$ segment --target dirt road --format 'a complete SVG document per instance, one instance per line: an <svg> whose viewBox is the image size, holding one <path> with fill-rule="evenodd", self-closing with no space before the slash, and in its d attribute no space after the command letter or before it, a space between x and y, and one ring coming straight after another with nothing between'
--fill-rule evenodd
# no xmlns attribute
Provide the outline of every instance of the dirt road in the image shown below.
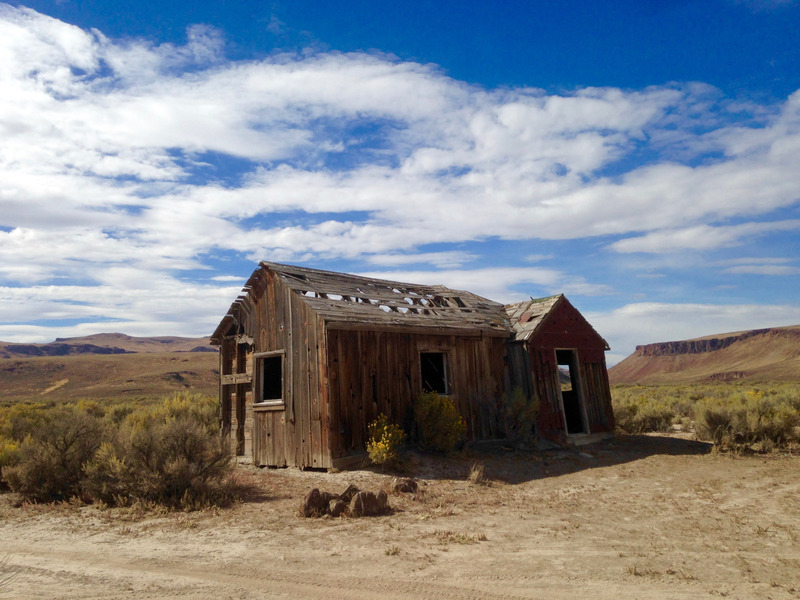
<svg viewBox="0 0 800 600"><path fill-rule="evenodd" d="M393 514L375 518L305 519L298 516L299 502L310 487L339 492L351 482L365 490L390 485L391 476L364 470L326 474L288 470L262 470L242 466L241 475L259 486L260 496L229 509L156 515L120 509L102 510L93 506L13 507L13 494L0 494L0 583L0 598L213 598L234 599L293 598L446 600L450 599L583 598L800 598L800 456L734 457L716 454L697 442L660 437L629 437L578 450L535 454L500 450L443 459L413 457L408 470L421 481L420 494L390 494ZM472 463L484 463L488 486L465 481Z"/></svg>

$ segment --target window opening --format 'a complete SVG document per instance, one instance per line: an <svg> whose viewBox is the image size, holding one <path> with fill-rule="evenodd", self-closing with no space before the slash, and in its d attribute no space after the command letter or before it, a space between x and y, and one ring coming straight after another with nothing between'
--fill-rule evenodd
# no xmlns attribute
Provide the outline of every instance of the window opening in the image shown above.
<svg viewBox="0 0 800 600"><path fill-rule="evenodd" d="M442 395L450 394L447 380L446 355L440 352L424 352L420 354L422 386L423 392L435 392Z"/></svg>
<svg viewBox="0 0 800 600"><path fill-rule="evenodd" d="M273 406L282 407L285 401L284 396L284 384L283 361L284 355L281 351L280 353L271 353L264 355L256 356L257 366L256 374L257 378L257 388L255 401L257 406Z"/></svg>

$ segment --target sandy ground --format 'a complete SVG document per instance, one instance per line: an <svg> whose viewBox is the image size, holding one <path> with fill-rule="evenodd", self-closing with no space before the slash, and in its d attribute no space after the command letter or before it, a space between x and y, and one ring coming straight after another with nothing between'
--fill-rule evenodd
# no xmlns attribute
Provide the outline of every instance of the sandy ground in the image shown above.
<svg viewBox="0 0 800 600"><path fill-rule="evenodd" d="M475 452L446 459L412 457L408 468L421 482L420 494L390 494L393 514L370 518L305 519L298 516L299 501L312 486L339 493L350 483L374 491L391 483L391 476L366 470L323 474L296 470L263 470L240 466L240 476L258 485L261 495L228 509L190 513L148 514L89 506L13 506L13 494L0 494L0 598L209 598L232 599L285 598L453 599L578 598L800 598L800 458L775 455L739 457L710 453L706 445L679 439L632 435L573 451L529 453L502 450ZM465 480L474 461L483 463L489 483L476 485Z"/></svg>

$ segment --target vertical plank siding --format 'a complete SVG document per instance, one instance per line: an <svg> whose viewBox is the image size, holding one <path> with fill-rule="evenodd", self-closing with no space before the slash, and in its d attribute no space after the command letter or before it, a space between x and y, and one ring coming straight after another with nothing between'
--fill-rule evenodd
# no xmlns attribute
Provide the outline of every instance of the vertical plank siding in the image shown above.
<svg viewBox="0 0 800 600"><path fill-rule="evenodd" d="M538 398L540 403L538 426L540 434L549 439L560 437L564 429L564 415L561 407L560 388L554 350L550 347L531 347L529 348L530 362L530 368L532 373L533 393Z"/></svg>
<svg viewBox="0 0 800 600"><path fill-rule="evenodd" d="M331 382L328 401L330 448L332 458L340 458L364 451L369 423L382 413L409 432L413 430L413 403L422 389L419 354L425 351L442 351L447 357L449 383L453 400L468 426L467 435L469 439L484 439L499 434L496 418L491 422L483 416L495 417L501 400L505 350L504 338L411 334L363 330L329 330L328 335L328 373ZM493 411L486 411L482 405L494 407Z"/></svg>
<svg viewBox="0 0 800 600"><path fill-rule="evenodd" d="M614 431L615 423L610 395L610 388L605 360L601 362L588 362L581 364L584 371L584 377L588 390L588 395L593 401L588 402L590 433L607 432Z"/></svg>
<svg viewBox="0 0 800 600"><path fill-rule="evenodd" d="M219 358L220 384L219 388L220 406L220 428L222 436L230 441L233 419L232 409L233 391L230 386L222 384L222 376L229 375L233 373L234 344L233 340L227 339L222 342L219 354ZM235 452L235 447L231 446L231 450Z"/></svg>

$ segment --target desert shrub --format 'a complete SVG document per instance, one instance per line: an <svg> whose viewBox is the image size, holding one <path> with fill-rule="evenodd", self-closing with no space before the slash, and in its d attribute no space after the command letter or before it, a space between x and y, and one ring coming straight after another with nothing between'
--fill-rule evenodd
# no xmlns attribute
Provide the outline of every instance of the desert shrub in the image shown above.
<svg viewBox="0 0 800 600"><path fill-rule="evenodd" d="M521 388L515 387L504 403L501 412L504 431L507 439L513 442L524 442L534 438L536 430L536 424L539 412L539 401L538 397L527 398Z"/></svg>
<svg viewBox="0 0 800 600"><path fill-rule="evenodd" d="M0 435L18 442L22 442L26 437L40 427L45 417L47 410L42 404L20 403L0 410Z"/></svg>
<svg viewBox="0 0 800 600"><path fill-rule="evenodd" d="M219 432L219 404L216 398L197 393L185 392L178 392L161 403L150 407L141 408L133 412L127 417L127 421L134 425L144 427L173 419L187 418L198 424L207 432L213 436Z"/></svg>
<svg viewBox="0 0 800 600"><path fill-rule="evenodd" d="M617 429L627 433L638 434L656 431L669 431L673 425L679 424L683 429L690 428L694 420L694 408L697 402L708 395L713 386L631 385L633 386L619 385L612 388L612 402Z"/></svg>
<svg viewBox="0 0 800 600"><path fill-rule="evenodd" d="M208 402L204 397L182 393L147 411L141 410L131 414L119 429L113 441L102 446L93 460L86 465L87 480L84 487L91 496L108 504L126 504L136 501L159 504L174 508L192 509L229 502L233 493L230 454L217 429L215 416L213 431L209 415ZM193 407L188 402L195 399L202 405Z"/></svg>
<svg viewBox="0 0 800 600"><path fill-rule="evenodd" d="M0 412L0 462L3 477L12 489L31 501L64 500L76 496L117 505L137 501L189 509L227 502L235 492L230 476L230 456L218 432L217 402L215 398L182 392L153 407L132 409L124 405L116 405L107 410L93 401L55 408L32 405L12 406Z"/></svg>
<svg viewBox="0 0 800 600"><path fill-rule="evenodd" d="M78 401L75 405L78 409L89 414L95 418L102 419L106 413L106 408L96 401L92 400L83 399Z"/></svg>
<svg viewBox="0 0 800 600"><path fill-rule="evenodd" d="M765 450L770 450L790 444L799 440L797 428L800 423L800 413L792 404L780 401L760 390L750 390L742 394L721 399L713 399L700 402L696 408L696 430L698 438L712 441L721 448L734 449L755 448Z"/></svg>
<svg viewBox="0 0 800 600"><path fill-rule="evenodd" d="M129 489L130 485L129 466L124 459L117 456L124 453L118 451L117 445L111 442L103 442L91 461L85 463L84 470L85 478L83 484L83 488L86 494L93 499L109 505L126 505L129 501Z"/></svg>
<svg viewBox="0 0 800 600"><path fill-rule="evenodd" d="M3 467L17 465L19 458L19 442L0 434L0 475L1 475Z"/></svg>
<svg viewBox="0 0 800 600"><path fill-rule="evenodd" d="M136 411L136 408L127 404L114 404L105 413L104 418L113 426L120 427L130 414Z"/></svg>
<svg viewBox="0 0 800 600"><path fill-rule="evenodd" d="M367 451L372 463L384 466L391 466L397 463L400 449L405 439L405 435L402 429L397 425L390 423L386 415L381 414L376 420L369 424L368 431Z"/></svg>
<svg viewBox="0 0 800 600"><path fill-rule="evenodd" d="M800 387L792 382L761 384L749 389L745 382L727 382L684 385L621 385L612 387L612 397L615 416L619 430L631 433L668 429L670 424L681 424L683 429L690 429L693 425L698 438L714 442L719 448L740 449L751 447L761 450L781 448L800 442Z"/></svg>
<svg viewBox="0 0 800 600"><path fill-rule="evenodd" d="M466 431L466 425L451 398L432 392L426 392L419 395L414 405L414 415L415 421L420 430L422 446L427 449L437 451L448 452L454 449L462 439Z"/></svg>
<svg viewBox="0 0 800 600"><path fill-rule="evenodd" d="M639 434L648 432L669 431L674 421L679 419L680 415L673 404L643 395L626 398L625 400L616 402L614 406L614 414L617 427L624 432L632 434Z"/></svg>
<svg viewBox="0 0 800 600"><path fill-rule="evenodd" d="M3 468L3 477L13 491L20 493L27 500L44 502L56 500L63 500L82 495L83 465L93 458L102 441L103 429L98 419L74 407L63 407L47 410L36 428L31 431L19 447L17 464Z"/></svg>
<svg viewBox="0 0 800 600"><path fill-rule="evenodd" d="M711 400L699 403L695 410L696 416L695 429L698 439L709 441L720 447L728 447L734 443L734 415L730 407L724 405L718 401Z"/></svg>

